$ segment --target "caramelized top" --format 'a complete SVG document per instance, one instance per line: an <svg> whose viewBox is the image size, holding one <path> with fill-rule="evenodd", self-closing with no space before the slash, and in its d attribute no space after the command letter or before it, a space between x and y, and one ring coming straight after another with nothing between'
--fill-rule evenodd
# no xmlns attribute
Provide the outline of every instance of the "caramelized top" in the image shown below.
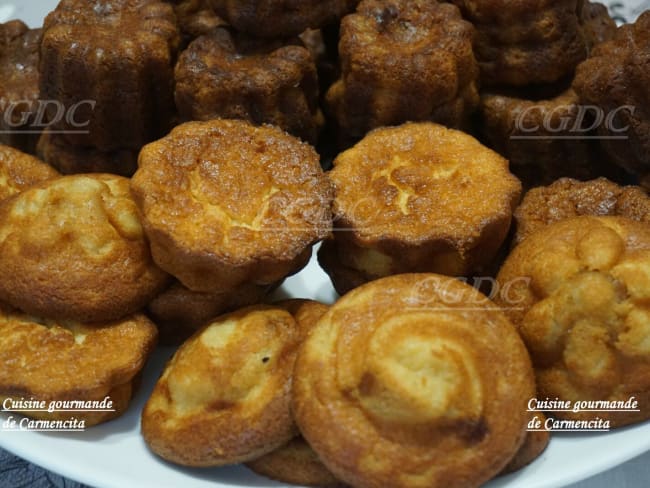
<svg viewBox="0 0 650 488"><path fill-rule="evenodd" d="M33 185L58 176L58 172L53 168L36 158L21 152L9 146L0 145L0 201L1 201L28 188Z"/></svg>

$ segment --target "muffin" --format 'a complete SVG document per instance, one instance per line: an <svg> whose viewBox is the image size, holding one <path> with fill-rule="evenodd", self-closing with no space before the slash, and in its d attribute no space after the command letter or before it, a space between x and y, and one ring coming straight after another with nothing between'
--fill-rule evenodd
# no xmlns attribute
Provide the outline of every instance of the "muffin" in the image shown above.
<svg viewBox="0 0 650 488"><path fill-rule="evenodd" d="M34 185L59 176L56 170L34 157L8 146L0 145L0 202L12 196L25 190Z"/></svg>
<svg viewBox="0 0 650 488"><path fill-rule="evenodd" d="M647 87L650 82L650 12L645 12L632 24L625 25L618 29L613 39L597 46L586 61L578 67L573 86L582 104L596 105L601 111L605 121L597 127L601 147L613 161L628 171L638 175L644 188L650 186L647 176L650 171L650 116L645 108L650 98Z"/></svg>
<svg viewBox="0 0 650 488"><path fill-rule="evenodd" d="M234 2L226 0L209 0L215 12L238 30L253 36L267 38L286 38L297 35L309 28L316 28L335 23L342 17L354 9L360 0L239 0Z"/></svg>
<svg viewBox="0 0 650 488"><path fill-rule="evenodd" d="M393 274L409 272L434 272L456 276L465 276L480 271L491 263L508 232L513 211L519 200L522 185L509 171L507 161L466 134L431 123L410 123L397 127L376 129L355 146L337 157L329 174L336 190L333 208L335 227L332 245L324 244L319 254L321 264L330 275L338 292L344 293L351 289L349 285Z"/></svg>
<svg viewBox="0 0 650 488"><path fill-rule="evenodd" d="M429 120L457 128L465 125L478 103L477 81L478 69L472 48L474 28L462 19L457 8L452 5L424 0L365 0L360 3L356 13L345 17L341 26L341 37L339 47L341 63L341 78L328 90L326 102L341 131L347 137L358 139L371 129L383 126L400 124L407 121Z"/></svg>
<svg viewBox="0 0 650 488"><path fill-rule="evenodd" d="M37 126L37 121L44 125L43 114L39 112L39 95L38 50L42 32L41 29L30 29L21 20L13 20L0 25L0 114L0 143L8 145L29 153L33 153L38 139L38 133L43 126Z"/></svg>
<svg viewBox="0 0 650 488"><path fill-rule="evenodd" d="M612 39L616 32L617 28L616 23L609 14L607 6L601 3L586 1L582 7L581 16L581 22L583 27L583 31L588 48L591 49L600 43Z"/></svg>
<svg viewBox="0 0 650 488"><path fill-rule="evenodd" d="M123 414L138 386L140 373L156 342L156 327L142 315L133 315L120 320L89 325L70 321L60 321L31 317L2 305L0 314L0 403L8 398L18 400L26 398L47 403L65 401L101 402L108 397L104 411L73 411L75 418L87 427L107 421ZM71 412L26 411L18 410L22 414L33 418L49 420L70 420Z"/></svg>
<svg viewBox="0 0 650 488"><path fill-rule="evenodd" d="M321 319L300 348L294 374L292 410L302 433L324 463L337 478L355 487L388 486L392 487L435 486L456 487L479 486L499 473L515 454L523 441L529 415L526 404L535 394L533 373L527 351L513 326L506 317L489 299L473 288L455 279L432 274L411 274L387 277L364 285L341 298Z"/></svg>
<svg viewBox="0 0 650 488"><path fill-rule="evenodd" d="M148 446L153 452L167 461L188 466L216 466L236 463L256 458L283 445L296 434L289 406L290 400L291 377L299 339L298 327L290 314L282 309L266 306L253 306L215 319L198 332L178 350L166 367L142 413L142 433Z"/></svg>
<svg viewBox="0 0 650 488"><path fill-rule="evenodd" d="M583 182L567 178L563 178L548 186L535 188L527 192L514 214L516 225L516 232L513 239L514 246L541 228L551 223L569 218L580 216L620 216L643 222L650 223L650 198L644 190L637 186L620 186L604 178Z"/></svg>
<svg viewBox="0 0 650 488"><path fill-rule="evenodd" d="M560 419L607 422L606 427L617 427L650 419L650 339L648 302L650 254L650 225L622 217L601 217L583 216L552 223L531 234L513 250L497 276L502 292L494 298L517 328L530 353L536 373L538 398L550 398L575 403L588 401L625 402L634 397L638 403L638 411L617 411L610 408L597 412L581 410L555 411L552 415Z"/></svg>
<svg viewBox="0 0 650 488"><path fill-rule="evenodd" d="M113 0L109 2L89 2L85 0L62 0L53 12L45 19L40 55L40 94L43 99L56 100L67 109L75 108L74 121L67 117L52 124L53 129L64 131L67 140L77 146L93 147L104 152L126 149L137 149L167 132L174 112L173 89L173 67L180 39L172 6L157 0ZM52 120L54 107L48 106L48 116Z"/></svg>
<svg viewBox="0 0 650 488"><path fill-rule="evenodd" d="M152 262L148 244L139 221L135 205L130 195L128 179L117 176L97 174L61 177L38 184L4 201L0 206L0 288L0 300L33 315L54 319L93 322L115 320L141 310L165 285L169 277Z"/></svg>
<svg viewBox="0 0 650 488"><path fill-rule="evenodd" d="M578 0L550 0L541 2L534 0L491 0L487 1L471 0L453 0L453 3L459 6L464 17L474 25L477 31L475 51L481 72L481 83L485 85L498 85L521 86L538 83L553 83L572 73L577 65L587 57L587 45L580 19L581 9L583 2Z"/></svg>
<svg viewBox="0 0 650 488"><path fill-rule="evenodd" d="M75 146L69 143L63 134L52 133L51 129L45 129L40 137L36 150L38 156L63 174L96 173L110 173L129 177L137 170L138 151L133 149L122 149L106 152L90 147Z"/></svg>
<svg viewBox="0 0 650 488"><path fill-rule="evenodd" d="M150 240L153 258L160 267L176 277L183 285L193 291L210 292L226 291L245 283L264 285L272 284L301 269L311 257L311 245L328 235L331 229L331 185L321 169L318 156L310 146L272 126L255 127L242 120L218 120L186 123L176 128L166 137L145 147L139 157L139 168L131 182L132 191L142 217L145 231Z"/></svg>
<svg viewBox="0 0 650 488"><path fill-rule="evenodd" d="M244 284L227 291L210 293L191 291L178 282L174 282L171 286L154 298L147 306L147 313L157 326L159 330L160 342L166 345L180 345L202 326L212 319L227 312L258 303L263 299L273 286L261 286L253 284Z"/></svg>
<svg viewBox="0 0 650 488"><path fill-rule="evenodd" d="M548 87L533 87L525 89L487 91L481 94L480 113L480 122L482 134L488 145L509 160L512 172L519 177L527 188L549 184L561 177L569 177L581 180L587 180L601 176L617 179L622 178L620 169L611 162L610 158L602 154L593 138L593 131L588 130L591 122L585 120L585 108L581 105L576 93L569 87L558 93Z"/></svg>
<svg viewBox="0 0 650 488"><path fill-rule="evenodd" d="M216 15L209 4L209 0L171 0L178 22L179 28L183 38L185 45L201 35L207 34L216 28L227 25L225 21Z"/></svg>
<svg viewBox="0 0 650 488"><path fill-rule="evenodd" d="M318 80L315 63L308 50L303 46L280 41L257 40L249 37L232 33L229 29L220 28L195 40L181 56L175 70L176 82L175 97L180 116L185 120L208 120L218 118L243 119L259 125L265 123L273 124L306 141L315 143L322 123L322 116L318 104Z"/></svg>

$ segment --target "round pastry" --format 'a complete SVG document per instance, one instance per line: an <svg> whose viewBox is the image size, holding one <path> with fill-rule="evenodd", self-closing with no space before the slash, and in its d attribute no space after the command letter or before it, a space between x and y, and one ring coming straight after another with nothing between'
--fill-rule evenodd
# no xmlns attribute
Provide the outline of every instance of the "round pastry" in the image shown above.
<svg viewBox="0 0 650 488"><path fill-rule="evenodd" d="M466 134L431 123L411 123L398 127L376 129L355 146L337 157L329 175L335 187L334 213L335 229L333 240L339 263L369 279L406 272L427 271L456 276L467 275L478 271L491 262L507 235L513 211L519 200L521 186L518 180L509 173L507 161ZM343 283L334 283L339 293L347 290ZM329 258L322 258L321 263L327 263Z"/></svg>
<svg viewBox="0 0 650 488"><path fill-rule="evenodd" d="M156 297L147 305L147 313L158 327L160 336L160 342L164 344L177 345L182 343L211 319L227 312L260 302L273 286L261 286L253 284L244 284L227 291L208 293L191 291L178 282L174 282L171 286Z"/></svg>
<svg viewBox="0 0 650 488"><path fill-rule="evenodd" d="M140 211L156 263L194 291L217 292L231 289L243 283L272 284L301 269L311 257L311 245L328 235L331 229L331 187L320 166L319 157L310 146L272 126L255 127L243 121L231 120L213 120L206 122L190 122L177 127L166 137L145 147L139 157L139 168L131 182L133 194Z"/></svg>
<svg viewBox="0 0 650 488"><path fill-rule="evenodd" d="M199 331L178 350L165 369L142 413L142 433L147 444L154 453L171 462L189 466L215 466L238 463L256 458L281 446L290 440L296 433L290 409L291 378L300 334L295 321L289 313L279 308L258 305L219 317Z"/></svg>
<svg viewBox="0 0 650 488"><path fill-rule="evenodd" d="M327 102L342 132L349 137L358 138L375 127L400 124L407 121L429 120L453 127L463 126L478 103L477 81L478 69L472 48L474 30L470 24L462 19L457 8L453 5L425 0L363 0L355 13L345 17L341 26L341 37L339 46L341 61L341 79L334 84L327 93Z"/></svg>
<svg viewBox="0 0 650 488"><path fill-rule="evenodd" d="M38 139L38 131L42 128L35 125L39 116L39 99L38 50L42 32L41 29L30 29L21 20L13 20L0 25L0 115L0 132L0 143L6 144L29 153L33 153Z"/></svg>
<svg viewBox="0 0 650 488"><path fill-rule="evenodd" d="M221 27L227 25L225 21L216 15L209 4L209 0L171 0L174 7L180 30L183 35L185 42L189 42L194 39L202 35L207 34L217 27Z"/></svg>
<svg viewBox="0 0 650 488"><path fill-rule="evenodd" d="M612 39L616 32L617 28L616 23L609 14L607 6L601 3L586 1L583 6L581 12L581 21L586 42L589 49L602 42Z"/></svg>
<svg viewBox="0 0 650 488"><path fill-rule="evenodd" d="M336 488L345 486L332 475L318 458L316 454L301 435L295 437L285 445L257 459L247 462L246 466L258 474L279 481L297 485L327 488ZM301 299L291 299L275 303L275 305L288 311L294 318L298 325L301 337L301 342L305 340L309 332L313 329L317 322L329 308L327 305L311 300Z"/></svg>
<svg viewBox="0 0 650 488"><path fill-rule="evenodd" d="M509 160L512 172L522 179L525 187L549 184L562 176L585 180L601 176L615 177L620 170L598 150L593 140L583 136L593 136L593 132L587 130L589 123L584 120L585 114L576 94L570 87L560 92L547 94L542 90L534 89L502 90L498 92L486 92L482 94L480 108L482 134L490 146Z"/></svg>
<svg viewBox="0 0 650 488"><path fill-rule="evenodd" d="M31 418L51 420L70 420L72 415L76 420L84 422L86 427L110 420L124 413L138 385L140 373L148 357L155 347L157 334L155 326L142 315L133 315L117 321L88 325L67 321L57 321L32 317L2 306L0 312L0 399L3 405L24 399L46 402L46 410L54 402L101 402L108 397L106 402L94 411L72 412L26 411L20 408L15 410Z"/></svg>
<svg viewBox="0 0 650 488"><path fill-rule="evenodd" d="M28 313L55 319L65 319L89 322L113 320L135 312L144 307L167 284L167 275L154 265L129 189L129 180L115 175L79 175L58 178L37 185L4 201L0 207L0 290L0 299Z"/></svg>
<svg viewBox="0 0 650 488"><path fill-rule="evenodd" d="M354 10L360 0L238 0L234 1L226 0L209 0L217 14L225 19L239 31L258 37L277 38L286 38L297 35L309 28L317 28L338 21L341 17Z"/></svg>
<svg viewBox="0 0 650 488"><path fill-rule="evenodd" d="M316 454L302 436L297 436L282 447L255 460L247 462L246 466L258 474L274 480L295 485L322 488L344 488L349 486L336 479L332 473L325 467Z"/></svg>
<svg viewBox="0 0 650 488"><path fill-rule="evenodd" d="M618 29L613 40L598 45L592 52L590 58L578 67L573 86L579 96L581 103L595 105L600 108L603 121L597 128L599 135L603 136L599 143L612 160L627 170L640 176L642 185L647 188L650 184L646 179L650 171L650 115L647 109L649 98L647 87L650 82L650 12L644 12L634 24L625 25Z"/></svg>
<svg viewBox="0 0 650 488"><path fill-rule="evenodd" d="M59 176L56 170L36 158L11 147L0 144L0 202L11 196L21 192L34 185Z"/></svg>
<svg viewBox="0 0 650 488"><path fill-rule="evenodd" d="M54 133L49 129L45 129L38 142L36 152L41 159L57 169L63 174L94 173L110 173L125 176L130 176L137 170L137 160L139 151L134 149L122 149L106 152L91 147L73 146L63 135Z"/></svg>
<svg viewBox="0 0 650 488"><path fill-rule="evenodd" d="M535 188L527 192L514 214L516 225L516 231L513 241L514 246L539 229L551 223L573 217L586 215L597 216L620 216L639 221L650 223L650 198L642 188L635 186L620 186L604 178L583 182L567 178L563 178L548 186Z"/></svg>
<svg viewBox="0 0 650 488"><path fill-rule="evenodd" d="M295 367L293 391L293 411L300 430L326 466L340 479L356 487L457 487L478 486L498 474L515 454L524 439L528 415L526 404L535 394L533 373L527 351L515 330L502 312L477 290L455 279L432 274L411 274L388 277L361 286L340 299L321 319L301 347Z"/></svg>
<svg viewBox="0 0 650 488"><path fill-rule="evenodd" d="M464 17L475 25L477 32L475 51L481 71L481 83L487 85L511 85L520 86L537 83L550 83L555 82L572 73L579 62L587 57L587 47L583 30L580 20L580 12L583 2L578 0L547 0L543 1L531 0L452 0L459 6Z"/></svg>
<svg viewBox="0 0 650 488"><path fill-rule="evenodd" d="M650 225L621 217L600 217L582 216L553 223L530 235L513 250L497 276L502 291L495 298L518 329L528 348L536 371L538 398L549 398L571 403L572 408L552 413L558 418L590 422L609 422L611 428L650 419L650 311L648 307L650 282ZM638 403L638 412L614 411L608 406L584 407L602 411L576 411L573 407L585 401L626 402L633 396Z"/></svg>
<svg viewBox="0 0 650 488"><path fill-rule="evenodd" d="M547 449L551 435L549 430L527 430L524 441L522 445L515 455L505 467L500 474L508 474L520 470L533 462ZM531 420L536 417L544 426L546 419L544 414L540 412L536 412L531 416Z"/></svg>
<svg viewBox="0 0 650 488"><path fill-rule="evenodd" d="M280 41L258 40L234 34L228 28L220 28L195 40L181 56L175 70L176 82L175 98L180 115L186 120L208 120L218 118L244 119L256 124L271 123L302 139L312 143L316 142L322 118L318 105L318 79L313 58L305 47Z"/></svg>
<svg viewBox="0 0 650 488"><path fill-rule="evenodd" d="M59 101L59 105L48 105L48 119L53 120L61 106L67 112L50 127L65 132L65 138L75 145L94 147L102 151L112 151L122 149L136 149L168 131L174 111L173 90L173 66L179 42L179 35L172 6L158 0L114 0L98 3L85 0L62 0L55 9L45 20L40 55L40 98Z"/></svg>

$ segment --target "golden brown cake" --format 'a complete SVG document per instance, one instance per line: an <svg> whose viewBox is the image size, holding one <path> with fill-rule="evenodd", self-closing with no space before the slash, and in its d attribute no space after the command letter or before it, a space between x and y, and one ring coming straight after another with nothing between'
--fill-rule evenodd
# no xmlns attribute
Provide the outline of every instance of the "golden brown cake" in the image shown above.
<svg viewBox="0 0 650 488"><path fill-rule="evenodd" d="M248 308L217 318L198 332L178 350L165 369L142 413L142 434L150 449L166 461L189 466L216 466L241 462L253 459L273 450L289 441L296 433L290 409L291 376L300 335L296 322L288 312L279 308L260 305Z"/></svg>
<svg viewBox="0 0 650 488"><path fill-rule="evenodd" d="M246 466L258 474L279 481L297 485L328 488L336 488L345 486L342 482L338 481L320 461L317 455L300 434L281 447L252 461L247 462ZM285 309L294 317L299 328L302 342L329 308L327 305L316 301L304 299L291 299L275 303L275 306Z"/></svg>
<svg viewBox="0 0 650 488"><path fill-rule="evenodd" d="M134 149L122 149L106 152L91 147L73 146L62 134L53 134L50 129L45 129L38 142L36 152L41 159L57 169L63 174L94 173L110 173L125 176L130 176L137 170L137 160L139 151Z"/></svg>
<svg viewBox="0 0 650 488"><path fill-rule="evenodd" d="M504 90L482 93L480 107L481 130L486 141L490 146L510 161L510 167L513 173L519 177L527 188L549 184L561 177L569 177L584 180L605 176L617 179L621 171L598 148L593 138L594 132L586 130L591 123L583 120L584 115L577 94L569 87L558 93L553 90L541 89L524 89Z"/></svg>
<svg viewBox="0 0 650 488"><path fill-rule="evenodd" d="M343 16L352 11L360 0L209 0L217 14L225 19L238 30L257 37L278 38L286 38L297 35L309 28L316 28L336 22Z"/></svg>
<svg viewBox="0 0 650 488"><path fill-rule="evenodd" d="M609 40L614 37L617 29L616 23L609 14L607 6L601 3L586 1L583 6L581 12L581 21L586 42L589 49L593 48L600 43Z"/></svg>
<svg viewBox="0 0 650 488"><path fill-rule="evenodd" d="M601 138L600 145L612 160L627 170L638 175L643 187L650 187L650 118L647 108L650 99L647 88L650 82L650 12L645 12L632 24L625 25L618 29L613 39L597 46L592 52L589 58L578 67L573 86L579 97L581 103L595 105L601 109L605 122L600 124L597 129Z"/></svg>
<svg viewBox="0 0 650 488"><path fill-rule="evenodd" d="M171 286L156 297L147 305L147 313L158 327L161 343L175 345L181 344L209 320L222 314L242 307L259 303L273 286L261 286L253 284L244 284L227 291L210 293L191 291L178 282L174 282Z"/></svg>
<svg viewBox="0 0 650 488"><path fill-rule="evenodd" d="M175 97L180 116L186 120L208 120L218 118L244 119L256 124L273 124L302 139L312 143L316 142L322 119L318 104L318 80L315 63L308 50L303 46L281 41L258 40L233 33L228 28L220 28L195 40L181 56L175 70L176 82Z"/></svg>
<svg viewBox="0 0 650 488"><path fill-rule="evenodd" d="M650 300L650 225L621 217L599 217L583 216L555 222L530 235L513 250L497 276L503 291L495 299L518 329L530 352L536 372L538 397L570 402L572 406L584 401L625 402L635 396L639 411L612 411L610 405L586 407L602 411L557 411L552 414L558 418L588 422L607 421L612 428L650 419Z"/></svg>
<svg viewBox="0 0 650 488"><path fill-rule="evenodd" d="M489 299L473 288L455 279L432 274L410 274L387 277L361 286L340 299L319 321L300 349L294 373L293 412L302 433L324 463L336 477L355 487L458 487L479 486L500 472L522 444L529 415L526 405L535 392L533 373L527 351L511 323Z"/></svg>
<svg viewBox="0 0 650 488"><path fill-rule="evenodd" d="M506 466L500 474L508 474L519 470L534 462L545 451L549 444L551 435L549 430L527 430L524 441L522 445L515 455ZM544 414L540 412L536 412L531 416L531 420L534 416L544 425L546 418Z"/></svg>
<svg viewBox="0 0 650 488"><path fill-rule="evenodd" d="M563 178L548 186L535 188L527 192L514 214L516 225L516 232L513 239L514 246L539 229L551 223L573 217L585 215L598 216L620 216L643 222L650 223L650 198L644 190L637 186L620 186L604 178L583 182L567 178Z"/></svg>
<svg viewBox="0 0 650 488"><path fill-rule="evenodd" d="M202 35L207 34L216 28L227 25L225 21L216 15L209 4L209 0L172 0L172 2L180 30L186 43Z"/></svg>
<svg viewBox="0 0 650 488"><path fill-rule="evenodd" d="M0 312L0 401L28 399L46 402L46 409L52 401L102 402L107 396L113 405L102 412L42 412L18 411L29 417L50 420L68 420L72 417L84 422L86 427L110 420L124 413L138 384L140 373L149 355L154 349L157 335L155 326L142 315L133 315L117 321L87 325L75 322L50 320L31 317L2 305Z"/></svg>
<svg viewBox="0 0 650 488"><path fill-rule="evenodd" d="M473 26L462 19L457 8L453 5L422 0L364 0L359 5L356 13L345 17L342 23L339 48L341 60L341 78L327 92L327 103L342 132L348 137L359 138L373 128L399 124L408 121L429 120L456 128L466 125L469 116L478 104L477 80L478 69L472 48Z"/></svg>
<svg viewBox="0 0 650 488"><path fill-rule="evenodd" d="M88 322L115 320L138 311L146 305L167 283L168 276L154 264L129 189L129 180L118 176L97 174L61 177L34 186L4 201L0 206L0 282L0 299L21 310L39 316Z"/></svg>
<svg viewBox="0 0 650 488"><path fill-rule="evenodd" d="M0 144L0 202L34 185L59 176L56 170L38 159L11 147Z"/></svg>
<svg viewBox="0 0 650 488"><path fill-rule="evenodd" d="M29 153L33 153L38 139L38 133L43 127L37 127L35 123L39 115L39 95L38 52L42 29L30 29L21 20L13 20L0 25L0 132L0 143L8 145Z"/></svg>
<svg viewBox="0 0 650 488"><path fill-rule="evenodd" d="M272 126L255 127L246 122L234 120L213 120L206 122L190 122L177 127L166 137L145 147L140 155L139 168L131 182L134 197L139 208L156 263L193 291L217 292L231 289L244 283L272 284L301 269L311 257L311 245L328 235L331 229L331 185L321 169L318 156L310 146Z"/></svg>
<svg viewBox="0 0 650 488"><path fill-rule="evenodd" d="M64 119L51 125L56 130L66 131L65 137L76 146L91 146L102 151L136 149L167 132L174 112L173 89L173 67L179 43L179 34L172 6L158 0L117 0L94 2L83 0L62 0L57 7L45 20L40 55L40 98L59 101L67 110L76 107L73 121ZM52 119L53 105L47 113Z"/></svg>
<svg viewBox="0 0 650 488"><path fill-rule="evenodd" d="M345 274L344 281L350 283L406 272L434 272L456 276L466 276L488 265L507 235L513 211L519 200L521 184L508 170L508 162L467 134L431 123L410 123L399 127L376 129L355 146L337 157L329 176L335 187L334 213L335 231L333 239L337 259L325 256L321 260L341 294L351 289L345 283L336 281L336 276L346 268L358 271ZM327 253L330 248L326 243L320 253Z"/></svg>
<svg viewBox="0 0 650 488"><path fill-rule="evenodd" d="M475 51L481 71L481 83L487 85L510 85L521 86L533 83L553 83L572 73L578 63L587 57L587 46L580 20L580 13L583 2L578 0L452 0L459 6L464 17L475 25L478 34L475 43Z"/></svg>

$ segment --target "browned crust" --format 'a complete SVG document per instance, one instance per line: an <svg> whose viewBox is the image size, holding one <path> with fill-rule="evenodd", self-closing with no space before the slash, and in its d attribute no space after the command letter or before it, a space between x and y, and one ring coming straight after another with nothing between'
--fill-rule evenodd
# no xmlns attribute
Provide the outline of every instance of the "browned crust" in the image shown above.
<svg viewBox="0 0 650 488"><path fill-rule="evenodd" d="M309 299L294 298L280 301L273 305L286 310L294 317L299 327L301 335L301 340L305 339L321 317L326 313L330 306L323 303Z"/></svg>
<svg viewBox="0 0 650 488"><path fill-rule="evenodd" d="M215 466L252 460L287 443L296 433L289 406L290 402L291 377L299 338L297 325L289 313L281 309L258 305L219 317L199 331L179 349L165 369L142 413L142 434L150 449L163 458L174 463L191 466Z"/></svg>
<svg viewBox="0 0 650 488"><path fill-rule="evenodd" d="M308 50L294 41L262 41L234 34L229 29L220 28L193 41L180 57L175 70L176 86L175 93L176 103L181 116L184 120L208 120L218 118L231 118L247 120L255 124L273 124L302 139L312 143L316 142L323 118L318 106L318 79L314 60Z"/></svg>
<svg viewBox="0 0 650 488"><path fill-rule="evenodd" d="M577 95L572 88L560 87L553 93L540 96L531 88L485 92L481 96L480 113L481 131L490 146L510 161L511 170L521 179L526 187L549 184L562 176L585 180L601 176L618 177L621 172L608 158L603 156L592 139L580 138L580 136L594 136L593 131L583 130L590 123L581 119L584 115Z"/></svg>
<svg viewBox="0 0 650 488"><path fill-rule="evenodd" d="M646 88L650 82L650 74L647 69L650 56L650 12L644 12L635 23L620 27L612 40L599 44L592 52L590 57L578 67L573 85L580 98L581 103L597 105L611 120L611 125L601 124L598 129L601 136L625 136L622 140L609 139L600 141L601 146L614 161L627 170L639 175L642 179L642 186L648 186L644 178L650 171L650 114L647 108L650 104L650 100ZM629 128L621 132L624 127Z"/></svg>
<svg viewBox="0 0 650 488"><path fill-rule="evenodd" d="M467 124L469 116L478 104L477 78L478 69L472 48L474 32L472 25L462 19L457 8L453 5L422 0L364 0L359 5L357 11L342 20L339 48L341 60L341 79L332 86L327 94L327 103L342 131L349 137L361 137L368 131L377 127L400 124L407 121L430 120L449 126L458 128Z"/></svg>
<svg viewBox="0 0 650 488"><path fill-rule="evenodd" d="M530 464L540 457L549 445L551 436L550 431L544 430L526 431L525 440L517 453L506 466L500 474L508 474L519 470ZM544 424L546 417L542 412L537 412L530 418L535 417Z"/></svg>
<svg viewBox="0 0 650 488"><path fill-rule="evenodd" d="M513 241L514 246L539 229L551 223L569 218L586 215L599 216L620 216L643 222L650 222L650 198L644 190L637 186L620 186L604 178L583 182L567 178L563 178L548 186L535 188L526 193L520 205L515 211L516 231Z"/></svg>
<svg viewBox="0 0 650 488"><path fill-rule="evenodd" d="M8 146L0 145L0 201L4 200L34 185L50 179L56 178L59 174L56 170L38 159L13 148Z"/></svg>
<svg viewBox="0 0 650 488"><path fill-rule="evenodd" d="M334 23L346 14L353 11L359 0L240 0L236 2L228 0L209 0L216 13L225 19L238 30L257 37L276 38L285 38L297 35L309 28L317 28Z"/></svg>
<svg viewBox="0 0 650 488"><path fill-rule="evenodd" d="M431 123L410 123L397 127L376 129L354 147L338 156L329 175L335 187L334 212L335 229L334 238L341 264L375 278L397 273L426 271L457 275L471 273L490 263L507 234L513 211L519 199L521 188L519 181L509 172L507 161L466 134Z"/></svg>
<svg viewBox="0 0 650 488"><path fill-rule="evenodd" d="M115 322L87 325L33 318L17 312L11 312L5 307L0 316L0 361L3 365L0 375L0 399L11 398L17 400L22 398L48 402L72 400L83 401L100 401L109 396L113 403L114 412L21 412L33 419L66 420L72 416L85 421L86 427L110 420L124 413L139 382L139 374L156 343L157 334L155 326L143 315L134 315Z"/></svg>
<svg viewBox="0 0 650 488"><path fill-rule="evenodd" d="M144 148L139 158L139 168L130 184L142 217L145 230L151 242L153 256L158 265L175 276L190 290L211 292L226 290L242 283L271 284L302 268L311 257L311 245L326 236L331 230L331 185L321 169L318 156L312 148L272 126L254 127L244 121L228 120L214 120L206 122L190 122L177 127L169 136Z"/></svg>
<svg viewBox="0 0 650 488"><path fill-rule="evenodd" d="M484 295L455 279L432 274L410 274L380 279L357 288L339 300L320 320L300 350L294 375L293 411L302 433L324 463L337 478L357 487L477 486L493 477L508 463L523 441L528 414L525 406L534 393L534 379L527 352L515 330L506 318Z"/></svg>
<svg viewBox="0 0 650 488"><path fill-rule="evenodd" d="M650 417L650 388L648 310L650 283L650 228L647 223L638 222L622 217L601 217L583 216L552 223L531 234L514 249L499 272L497 279L504 291L495 298L518 329L530 352L535 368L539 398L558 398L563 401L626 401L633 395L638 401L639 412L554 412L554 416L565 419L610 421L613 428L644 420Z"/></svg>
<svg viewBox="0 0 650 488"><path fill-rule="evenodd" d="M226 22L215 14L210 5L208 0L172 0L174 7L180 30L184 37L186 42L188 42L211 31L216 28L226 26Z"/></svg>
<svg viewBox="0 0 650 488"><path fill-rule="evenodd" d="M302 436L298 436L280 448L255 460L247 462L246 466L258 474L278 481L296 485L323 488L342 488L349 486L336 479L321 462L316 454Z"/></svg>
<svg viewBox="0 0 650 488"><path fill-rule="evenodd" d="M173 88L173 67L179 44L179 34L172 5L156 0L114 0L109 3L96 4L85 0L63 0L45 19L40 54L40 91L42 99L58 101L67 109L80 104L75 116L76 123L89 122L83 129L84 133L69 133L82 130L65 119L51 125L52 129L68 131L65 138L75 145L91 146L103 151L136 149L168 131L174 111ZM54 119L55 106L50 106L48 112L49 120ZM94 107L86 102L95 101Z"/></svg>
<svg viewBox="0 0 650 488"><path fill-rule="evenodd" d="M475 50L481 72L481 81L486 85L508 85L521 86L533 83L552 83L573 72L577 64L587 56L587 48L583 32L579 20L579 10L582 3L578 0L546 0L542 1L528 0L491 0L487 1L471 0L454 0L467 20L473 23L477 31Z"/></svg>
<svg viewBox="0 0 650 488"><path fill-rule="evenodd" d="M90 147L73 146L63 135L52 134L50 129L46 129L40 137L36 150L38 156L64 174L95 173L110 173L129 177L137 170L138 150L130 149L124 149L106 152Z"/></svg>
<svg viewBox="0 0 650 488"><path fill-rule="evenodd" d="M581 22L583 26L583 30L588 47L591 49L602 42L608 41L614 37L617 29L616 23L609 14L607 6L601 3L586 1L581 12Z"/></svg>
<svg viewBox="0 0 650 488"><path fill-rule="evenodd" d="M29 134L22 131L35 131L39 129L34 124L39 108L39 94L38 51L42 33L42 29L30 29L21 20L13 20L0 25L0 115L0 129L4 132L0 136L0 142L29 153L33 153L38 139L38 134ZM11 110L11 116L7 113Z"/></svg>
<svg viewBox="0 0 650 488"><path fill-rule="evenodd" d="M159 328L161 344L168 344L179 345L191 336L197 330L211 319L230 311L260 302L267 293L273 286L261 286L253 284L244 284L233 289L215 293L194 292L186 288L180 282L176 282L156 297L148 304L147 309L148 314Z"/></svg>
<svg viewBox="0 0 650 488"><path fill-rule="evenodd" d="M328 275L336 292L340 295L344 295L351 290L360 286L365 283L373 279L361 271L345 266L341 263L337 249L336 244L333 240L329 239L322 243L317 253L318 262L320 266Z"/></svg>
<svg viewBox="0 0 650 488"><path fill-rule="evenodd" d="M115 175L98 174L62 177L42 183L4 201L0 207L0 268L4 270L0 277L0 298L12 305L34 315L88 322L113 320L141 310L166 284L169 277L154 264L129 191L129 180Z"/></svg>

